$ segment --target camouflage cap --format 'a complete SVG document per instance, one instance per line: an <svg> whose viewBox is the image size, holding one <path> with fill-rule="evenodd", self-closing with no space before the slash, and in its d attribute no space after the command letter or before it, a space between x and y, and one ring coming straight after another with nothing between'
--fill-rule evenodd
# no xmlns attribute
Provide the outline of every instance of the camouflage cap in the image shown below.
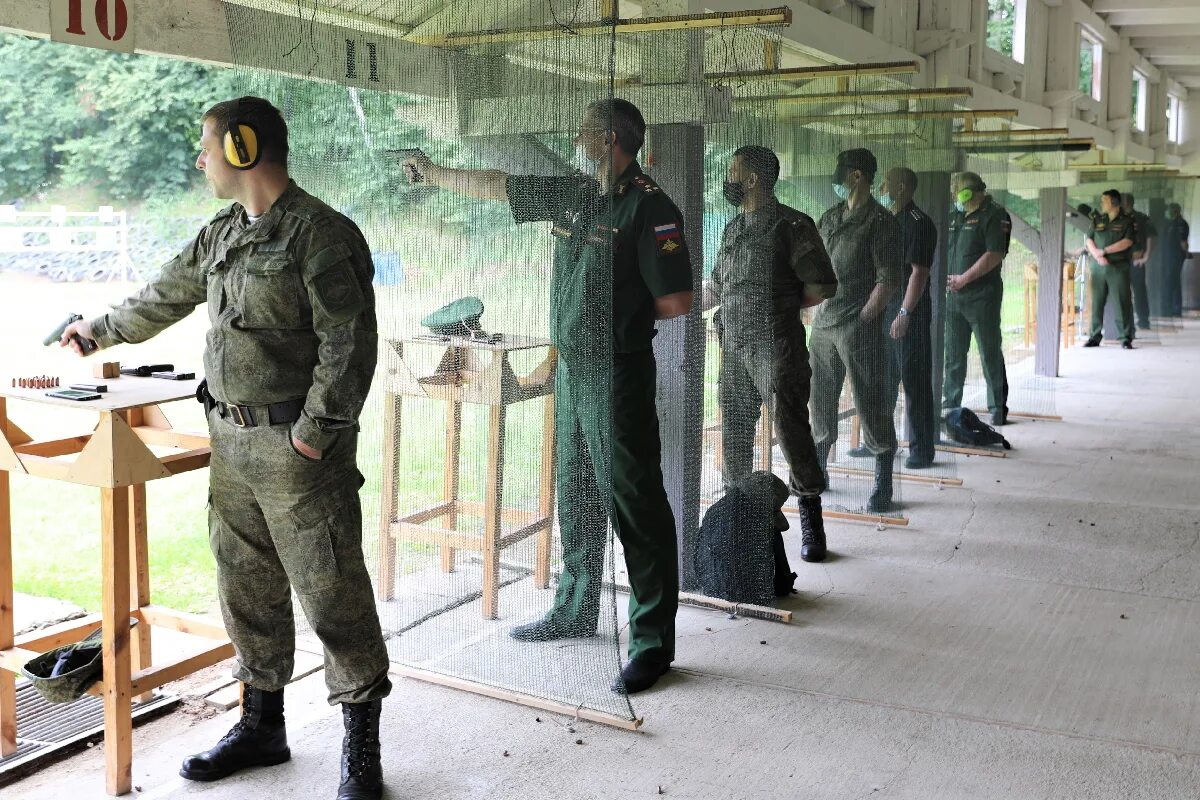
<svg viewBox="0 0 1200 800"><path fill-rule="evenodd" d="M484 311L484 305L480 298L469 296L452 301L431 313L421 320L421 324L437 335L448 336L469 336L474 332L481 332L480 319Z"/></svg>
<svg viewBox="0 0 1200 800"><path fill-rule="evenodd" d="M78 699L96 682L102 677L102 629L98 629L81 641L62 646L43 653L30 660L21 669L22 674L31 681L34 687L49 703L70 703ZM137 619L131 618L130 627L137 625Z"/></svg>

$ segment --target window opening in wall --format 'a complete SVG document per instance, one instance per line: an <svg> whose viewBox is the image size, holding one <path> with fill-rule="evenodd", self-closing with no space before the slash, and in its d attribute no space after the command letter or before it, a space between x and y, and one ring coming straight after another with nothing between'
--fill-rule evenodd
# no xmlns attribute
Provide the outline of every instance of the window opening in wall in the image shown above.
<svg viewBox="0 0 1200 800"><path fill-rule="evenodd" d="M1103 49L1099 39L1086 30L1082 30L1080 36L1079 86L1079 90L1096 100L1101 100L1101 84Z"/></svg>
<svg viewBox="0 0 1200 800"><path fill-rule="evenodd" d="M1131 112L1134 130L1147 131L1147 114L1148 86L1146 76L1135 70L1132 77L1132 103Z"/></svg>
<svg viewBox="0 0 1200 800"><path fill-rule="evenodd" d="M1168 95L1167 114L1168 138L1170 142L1178 144L1181 143L1181 105L1179 96L1173 95Z"/></svg>
<svg viewBox="0 0 1200 800"><path fill-rule="evenodd" d="M988 0L988 15L986 27L988 47L1020 62L1024 61L1025 6L1027 0Z"/></svg>

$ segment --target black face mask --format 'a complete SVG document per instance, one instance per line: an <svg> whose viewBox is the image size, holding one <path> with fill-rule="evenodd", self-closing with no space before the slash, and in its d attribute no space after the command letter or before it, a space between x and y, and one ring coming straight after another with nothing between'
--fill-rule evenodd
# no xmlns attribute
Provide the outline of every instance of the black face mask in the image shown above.
<svg viewBox="0 0 1200 800"><path fill-rule="evenodd" d="M747 193L746 188L742 182L726 181L723 185L723 194L726 200L732 205L736 207L740 207L744 201Z"/></svg>

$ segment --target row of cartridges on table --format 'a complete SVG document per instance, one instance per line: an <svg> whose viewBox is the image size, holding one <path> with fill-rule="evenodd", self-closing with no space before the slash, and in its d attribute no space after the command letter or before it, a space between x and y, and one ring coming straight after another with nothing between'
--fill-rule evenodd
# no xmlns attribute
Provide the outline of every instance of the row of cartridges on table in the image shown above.
<svg viewBox="0 0 1200 800"><path fill-rule="evenodd" d="M33 389L50 389L46 394L52 397L82 401L100 399L101 394L108 391L108 385L104 383L83 382L71 383L68 388L60 388L60 377L41 375L39 376L12 378L12 388ZM190 380L195 378L195 372L175 372L173 364L158 364L133 367L119 367L119 375L155 378L170 380Z"/></svg>

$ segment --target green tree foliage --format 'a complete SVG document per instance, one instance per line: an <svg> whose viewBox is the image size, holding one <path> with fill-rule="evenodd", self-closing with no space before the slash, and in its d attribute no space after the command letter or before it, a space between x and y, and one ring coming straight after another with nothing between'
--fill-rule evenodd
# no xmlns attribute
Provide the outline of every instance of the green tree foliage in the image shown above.
<svg viewBox="0 0 1200 800"><path fill-rule="evenodd" d="M1015 30L1016 6L1015 0L989 0L988 5L989 10L987 24L987 46L995 50L1011 57L1014 51L1013 43Z"/></svg>
<svg viewBox="0 0 1200 800"><path fill-rule="evenodd" d="M236 82L233 72L182 61L122 55L9 35L0 35L0 118L7 124L0 140L0 201L8 203L57 185L91 185L115 199L162 196L183 191L197 179L187 167L195 158L199 136L198 115L215 101L229 96Z"/></svg>

